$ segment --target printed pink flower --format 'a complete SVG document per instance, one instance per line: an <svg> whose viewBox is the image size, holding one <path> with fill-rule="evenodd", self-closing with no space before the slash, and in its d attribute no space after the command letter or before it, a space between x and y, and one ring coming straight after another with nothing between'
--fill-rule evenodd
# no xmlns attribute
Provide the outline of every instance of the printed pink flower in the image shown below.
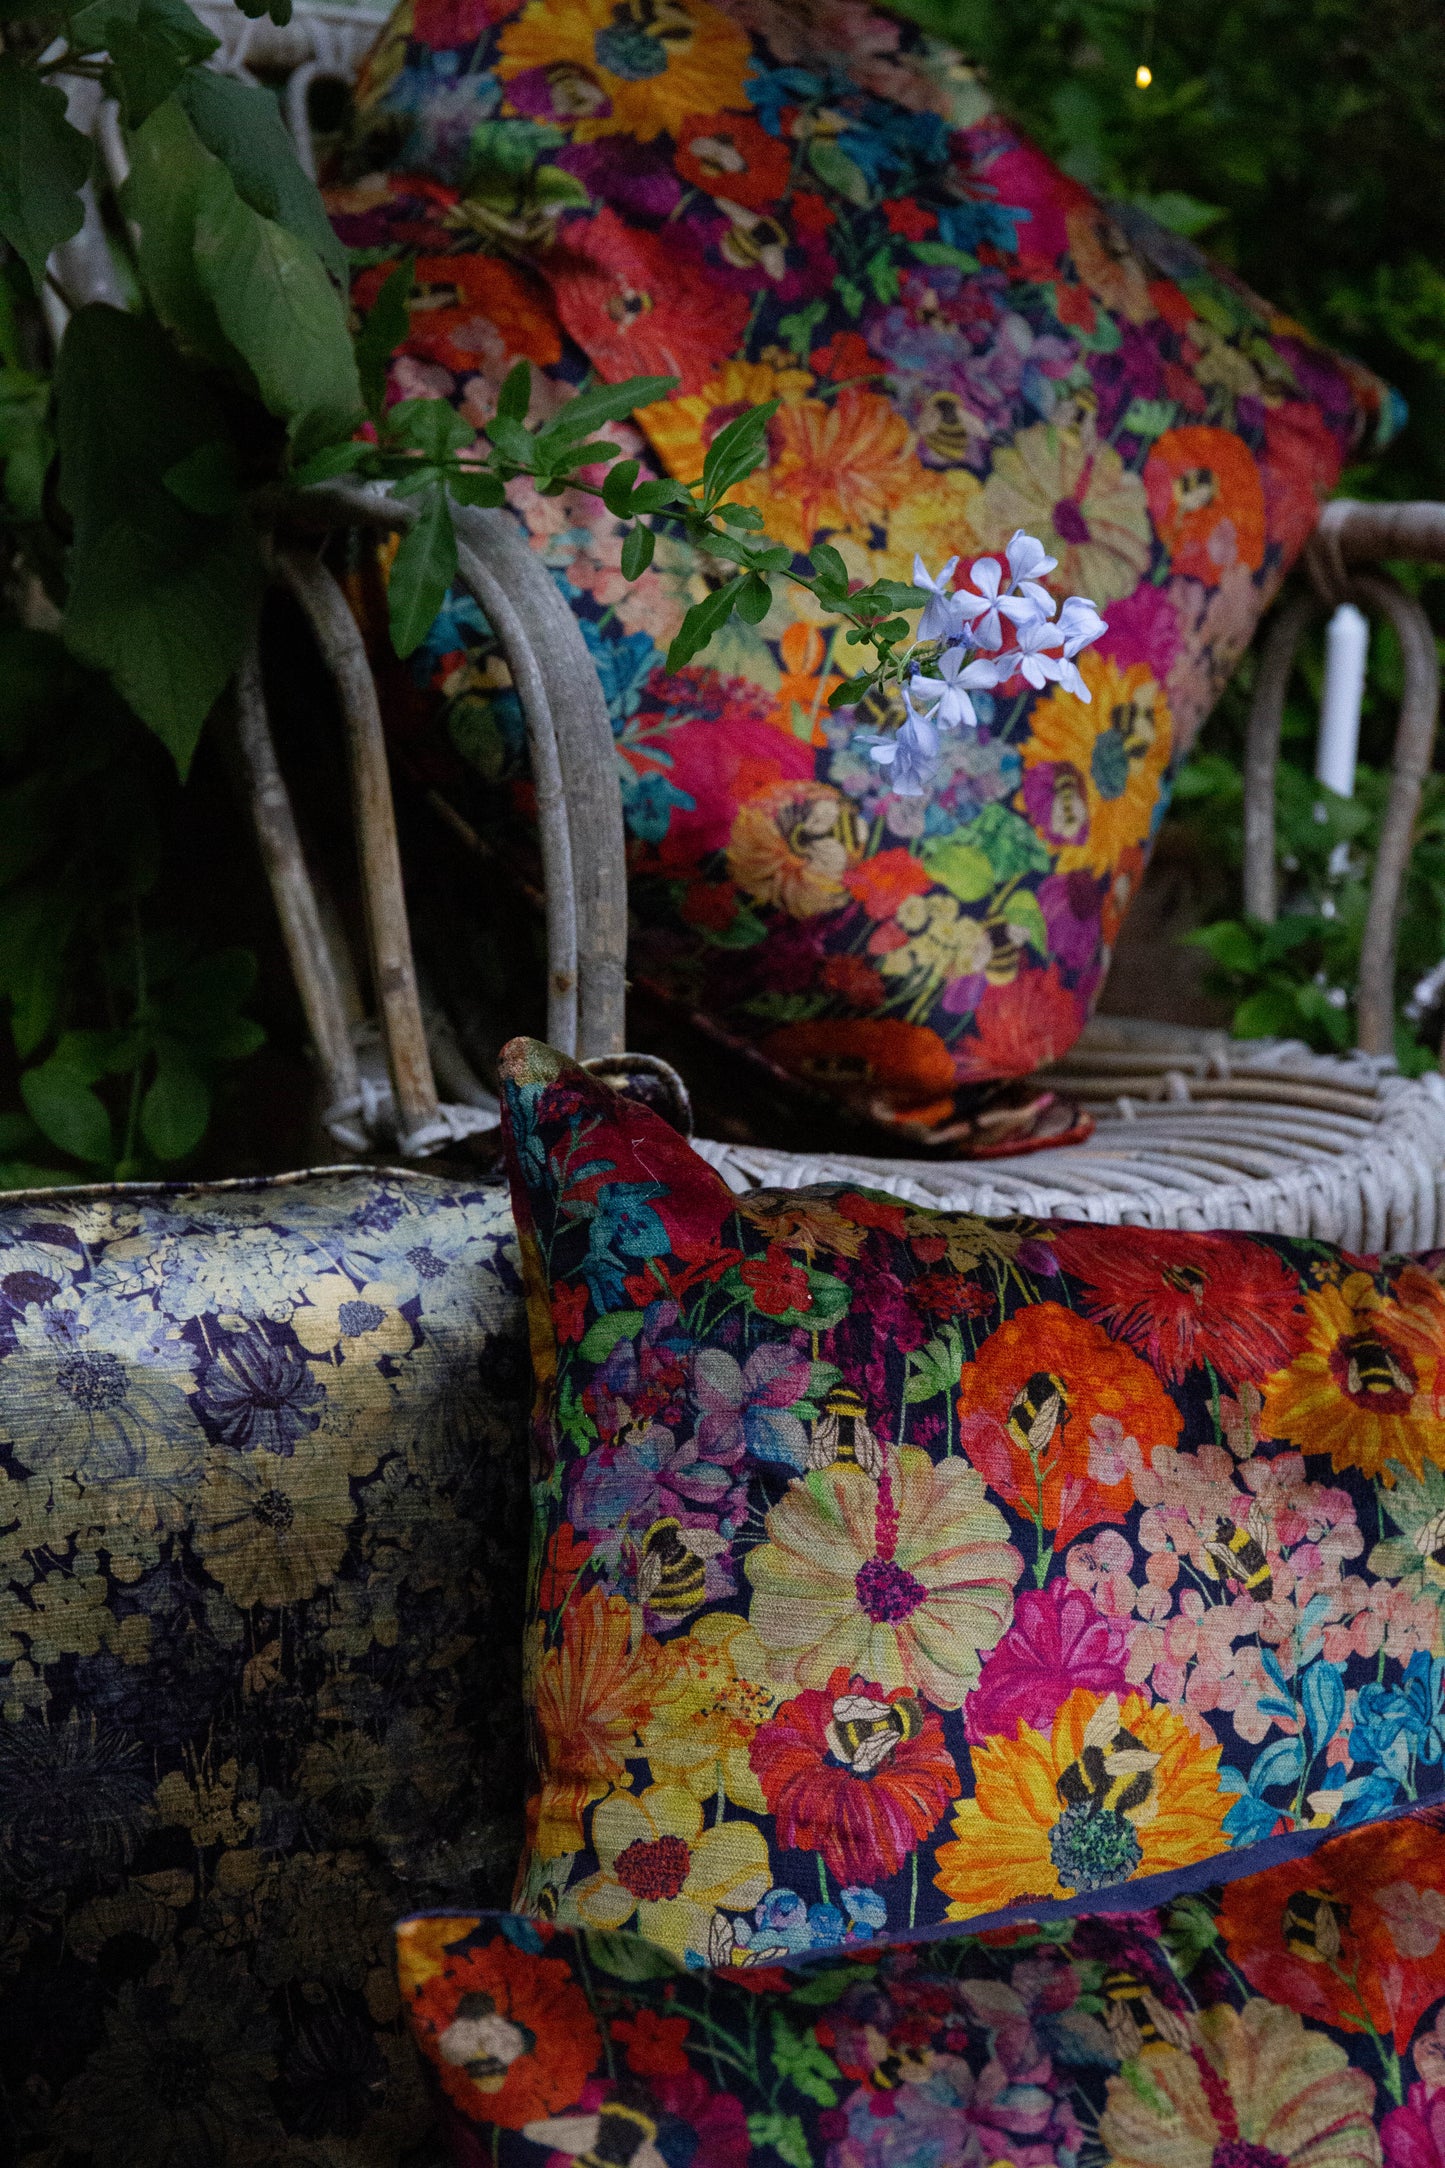
<svg viewBox="0 0 1445 2168"><path fill-rule="evenodd" d="M1075 1687L1085 1687L1104 1696L1125 1690L1128 1637L1119 1620L1102 1615L1084 1591L1065 1580L1055 1580L1042 1590L1021 1593L1016 1599L1013 1623L984 1664L978 1686L968 1696L964 1708L966 1736L974 1745L997 1733L1013 1738L1021 1721L1042 1734L1050 1730L1054 1716Z"/></svg>
<svg viewBox="0 0 1445 2168"><path fill-rule="evenodd" d="M1379 2129L1385 2168L1445 2168L1445 2092L1430 2092L1424 2084L1418 2083L1411 2087L1405 2103L1385 2116Z"/></svg>

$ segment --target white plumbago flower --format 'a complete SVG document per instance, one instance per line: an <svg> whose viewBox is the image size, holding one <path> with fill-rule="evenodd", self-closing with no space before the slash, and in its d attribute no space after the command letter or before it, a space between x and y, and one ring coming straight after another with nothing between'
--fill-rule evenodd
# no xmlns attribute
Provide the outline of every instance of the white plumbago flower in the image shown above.
<svg viewBox="0 0 1445 2168"><path fill-rule="evenodd" d="M1007 546L1006 555L1013 580L1018 583L1041 581L1047 573L1057 568L1057 560L1047 555L1042 544L1019 528L1014 534Z"/></svg>
<svg viewBox="0 0 1445 2168"><path fill-rule="evenodd" d="M1091 601L1074 595L1063 604L1059 615L1058 628L1064 635L1064 655L1071 660L1077 653L1097 639L1109 628Z"/></svg>
<svg viewBox="0 0 1445 2168"><path fill-rule="evenodd" d="M935 579L929 574L920 555L915 555L912 584L930 594L919 621L917 636L920 640L945 640L958 637L962 631L963 614L952 591L951 582L959 561L957 555L950 558Z"/></svg>
<svg viewBox="0 0 1445 2168"><path fill-rule="evenodd" d="M931 719L938 728L977 727L977 716L968 695L970 691L990 689L998 683L998 663L980 658L968 659L963 648L955 647L937 657L938 678L918 676L911 680L909 690L912 698L932 704Z"/></svg>
<svg viewBox="0 0 1445 2168"><path fill-rule="evenodd" d="M1059 677L1061 665L1057 657L1046 651L1057 648L1063 643L1059 627L1042 618L1035 618L1017 627L1017 647L1011 656L1000 657L1000 662L1013 660L1015 669L1037 690Z"/></svg>
<svg viewBox="0 0 1445 2168"><path fill-rule="evenodd" d="M971 595L967 589L957 591L954 600L962 605L964 615L975 619L969 635L978 646L991 651L1002 645L1002 617L1018 625L1028 622L1040 615L1040 606L1032 598L1001 591L1003 574L994 558L980 558L971 566L969 576L981 595ZM1048 614L1052 613L1053 604L1050 598Z"/></svg>
<svg viewBox="0 0 1445 2168"><path fill-rule="evenodd" d="M919 713L905 691L903 697L908 716L891 740L873 746L870 751L871 760L889 771L889 781L895 794L902 796L923 796L931 784L935 771L938 747L937 732L928 718Z"/></svg>
<svg viewBox="0 0 1445 2168"><path fill-rule="evenodd" d="M1086 704L1091 703L1092 696L1086 682L1073 660L1066 657L1057 660L1053 665L1053 674L1059 686Z"/></svg>

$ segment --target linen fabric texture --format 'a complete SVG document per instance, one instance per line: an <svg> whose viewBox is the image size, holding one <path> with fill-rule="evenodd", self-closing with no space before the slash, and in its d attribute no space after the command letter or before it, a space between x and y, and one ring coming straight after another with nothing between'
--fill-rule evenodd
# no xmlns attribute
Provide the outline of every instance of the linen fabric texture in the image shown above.
<svg viewBox="0 0 1445 2168"><path fill-rule="evenodd" d="M659 530L653 567L632 583L620 574L623 531L594 495L512 488L512 504L580 619L610 703L631 853L635 980L773 1066L886 1121L943 1126L992 1080L1020 1076L1066 1050L1086 1020L1161 814L1170 764L1190 743L1354 447L1390 430L1394 395L1130 207L1107 206L1051 163L998 112L960 56L854 0L407 0L363 71L358 126L329 199L365 313L399 259L415 257L409 335L392 366L389 396L449 399L480 427L519 357L538 371L532 420L547 417L586 375L676 374L679 393L607 433L650 474L696 479L712 437L746 405L777 399L765 469L731 493L796 553L826 538L860 581L994 551L1025 527L1059 560L1050 588L1097 602L1110 632L1080 659L1090 703L1056 688L984 697L981 729L949 737L931 798L897 798L856 739L882 712L832 713L826 699L861 654L834 639L809 597L784 586L761 625L732 624L692 666L670 674L665 649L717 569ZM454 595L415 660L410 697L392 701L396 743L426 782L466 801L467 818L504 833L530 803L521 713L484 620Z"/></svg>
<svg viewBox="0 0 1445 2168"><path fill-rule="evenodd" d="M513 1231L504 1188L358 1169L251 1184L33 1193L0 1206L0 2156L36 2168L390 2168L429 2146L430 2111L397 1996L390 1930L404 1906L504 1900L520 1835L520 1617L525 1555L524 1439L528 1367Z"/></svg>
<svg viewBox="0 0 1445 2168"><path fill-rule="evenodd" d="M397 1943L405 2003L441 2099L456 2168L565 2168L570 2160L716 2168L1060 2168L1435 2168L1445 2152L1445 1853L1438 1807L1392 1823L1333 1836L1313 1855L1130 1914L1100 1907L1047 1928L1034 1924L748 1968L691 1970L635 1937L511 1919L435 1916L404 1921Z"/></svg>
<svg viewBox="0 0 1445 2168"><path fill-rule="evenodd" d="M1325 1832L1388 1817L1441 1794L1445 1741L1445 1288L1422 1262L1356 1257L1318 1241L974 1219L847 1187L733 1195L675 1132L537 1042L515 1041L503 1056L505 1116L535 1368L532 1600L525 1673L537 1761L516 1909L587 1929L637 1931L687 1965L741 1964L1084 1903L1133 1887L1149 1904L1249 1864L1261 1843L1308 1851Z"/></svg>

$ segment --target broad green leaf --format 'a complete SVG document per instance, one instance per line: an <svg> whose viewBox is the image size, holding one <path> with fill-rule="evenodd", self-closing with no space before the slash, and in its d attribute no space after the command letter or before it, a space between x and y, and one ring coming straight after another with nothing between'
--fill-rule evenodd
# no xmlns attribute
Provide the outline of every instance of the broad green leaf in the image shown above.
<svg viewBox="0 0 1445 2168"><path fill-rule="evenodd" d="M276 222L320 257L337 286L344 291L348 274L347 255L331 224L318 189L302 168L275 94L210 70L192 69L182 80L176 94L204 147L224 164L243 202L266 219Z"/></svg>
<svg viewBox="0 0 1445 2168"><path fill-rule="evenodd" d="M584 1361L598 1363L604 1362L621 1340L636 1337L643 1325L643 1313L637 1309L609 1313L596 1319L584 1337L579 1351Z"/></svg>
<svg viewBox="0 0 1445 2168"><path fill-rule="evenodd" d="M156 1049L156 1075L142 1098L140 1117L141 1132L151 1151L163 1162L183 1158L201 1141L210 1117L211 1094L204 1077L183 1046L177 1041L161 1040Z"/></svg>
<svg viewBox="0 0 1445 2168"><path fill-rule="evenodd" d="M655 548L655 537L652 530L639 523L631 529L624 540L621 553L620 566L623 576L630 580L638 578L651 565Z"/></svg>
<svg viewBox="0 0 1445 2168"><path fill-rule="evenodd" d="M127 127L139 126L178 87L187 72L216 51L220 42L181 0L131 0L125 6L112 8L103 30L95 19L99 11L93 7L86 13L109 53L106 86L116 96Z"/></svg>
<svg viewBox="0 0 1445 2168"><path fill-rule="evenodd" d="M670 672L682 668L704 649L715 632L725 624L731 615L738 590L742 584L742 577L735 577L712 591L699 602L690 607L668 650L667 667Z"/></svg>
<svg viewBox="0 0 1445 2168"><path fill-rule="evenodd" d="M120 694L167 745L184 775L205 717L231 676L258 606L262 575L255 539L243 520L205 518L182 504L162 479L202 446L225 438L225 417L208 384L184 362L156 323L96 304L77 313L66 329L56 372L61 500L74 522L64 636L73 654L110 674Z"/></svg>
<svg viewBox="0 0 1445 2168"><path fill-rule="evenodd" d="M836 548L825 542L813 544L808 555L814 571L824 579L837 584L847 593L849 578L846 562Z"/></svg>
<svg viewBox="0 0 1445 2168"><path fill-rule="evenodd" d="M497 413L485 428L485 434L497 450L507 460L526 471L531 471L539 457L539 440L516 418Z"/></svg>
<svg viewBox="0 0 1445 2168"><path fill-rule="evenodd" d="M772 591L767 579L755 571L745 578L736 600L737 613L746 623L757 624L766 616L772 602Z"/></svg>
<svg viewBox="0 0 1445 2168"><path fill-rule="evenodd" d="M1249 924L1235 920L1223 920L1194 930L1185 937L1190 945L1204 950L1215 964L1226 970L1247 974L1259 967L1261 960L1261 943L1257 933Z"/></svg>
<svg viewBox="0 0 1445 2168"><path fill-rule="evenodd" d="M822 181L857 206L866 207L870 201L871 193L867 177L861 168L828 136L816 135L809 141L808 158L813 170Z"/></svg>
<svg viewBox="0 0 1445 2168"><path fill-rule="evenodd" d="M617 517L628 517L631 507L631 495L640 471L639 461L628 458L613 466L604 480L602 487L603 503Z"/></svg>
<svg viewBox="0 0 1445 2168"><path fill-rule="evenodd" d="M350 435L361 415L361 392L344 306L316 252L284 227L260 215L240 198L228 176L217 166L201 190L196 228L196 262L223 331L252 371L265 406L288 423L291 436L311 443Z"/></svg>
<svg viewBox="0 0 1445 2168"><path fill-rule="evenodd" d="M422 501L416 522L402 538L392 566L389 588L389 611L391 635L397 654L404 658L420 647L441 609L457 571L457 551L455 533L444 490L437 487Z"/></svg>
<svg viewBox="0 0 1445 2168"><path fill-rule="evenodd" d="M995 887L996 879L992 863L983 851L954 834L926 842L921 855L930 877L948 890L964 905L982 900Z"/></svg>
<svg viewBox="0 0 1445 2168"><path fill-rule="evenodd" d="M612 1977L629 1983L686 1974L676 1959L666 1950L636 1934L593 1931L580 1937L590 1963Z"/></svg>
<svg viewBox="0 0 1445 2168"><path fill-rule="evenodd" d="M383 415L391 361L408 334L410 322L409 301L414 282L415 259L409 256L395 267L382 284L354 341L359 380L367 412L378 422Z"/></svg>
<svg viewBox="0 0 1445 2168"><path fill-rule="evenodd" d="M121 191L122 208L138 229L137 260L142 287L157 315L186 346L221 368L234 368L237 360L222 330L209 293L200 276L195 257L196 216L201 193L218 163L201 143L179 103L172 99L163 104L129 135L130 171Z"/></svg>
<svg viewBox="0 0 1445 2168"><path fill-rule="evenodd" d="M446 474L446 486L451 497L459 504L485 508L498 508L506 502L505 486L500 476L488 468L451 467Z"/></svg>
<svg viewBox="0 0 1445 2168"><path fill-rule="evenodd" d="M211 1041L226 1030L236 1011L248 1000L254 989L259 969L253 951L237 945L205 956L182 968L171 985L158 1015L162 1027L170 1035L193 1040L209 1049Z"/></svg>
<svg viewBox="0 0 1445 2168"><path fill-rule="evenodd" d="M44 483L53 448L49 424L50 386L44 378L17 368L0 368L0 499L19 522L37 523L42 516Z"/></svg>
<svg viewBox="0 0 1445 2168"><path fill-rule="evenodd" d="M21 1073L20 1092L28 1113L49 1141L76 1158L94 1165L108 1165L113 1156L112 1124L107 1108L82 1075L57 1054L38 1066Z"/></svg>
<svg viewBox="0 0 1445 2168"><path fill-rule="evenodd" d="M180 503L195 512L212 517L223 516L235 510L241 500L235 448L227 439L214 439L196 448L162 475L163 484Z"/></svg>
<svg viewBox="0 0 1445 2168"><path fill-rule="evenodd" d="M26 265L37 295L43 286L46 260L54 248L80 231L84 216L79 190L91 170L91 145L67 120L65 95L9 53L0 53L0 238L7 242Z"/></svg>
<svg viewBox="0 0 1445 2168"><path fill-rule="evenodd" d="M508 373L498 393L496 412L509 418L525 422L531 401L532 389L530 364L524 359L517 362Z"/></svg>
<svg viewBox="0 0 1445 2168"><path fill-rule="evenodd" d="M689 495L681 484L671 479L661 479L640 484L633 493L630 509L634 515L653 513L670 505L686 503ZM741 511L750 508L734 508Z"/></svg>

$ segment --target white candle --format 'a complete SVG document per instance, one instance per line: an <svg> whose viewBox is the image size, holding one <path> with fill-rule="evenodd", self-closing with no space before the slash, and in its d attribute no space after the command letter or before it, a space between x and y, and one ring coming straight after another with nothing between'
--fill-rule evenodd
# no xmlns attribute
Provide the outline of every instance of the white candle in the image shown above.
<svg viewBox="0 0 1445 2168"><path fill-rule="evenodd" d="M1353 797L1369 637L1369 620L1354 604L1344 603L1333 612L1327 629L1325 674L1322 692L1315 770L1316 780L1344 798Z"/></svg>

